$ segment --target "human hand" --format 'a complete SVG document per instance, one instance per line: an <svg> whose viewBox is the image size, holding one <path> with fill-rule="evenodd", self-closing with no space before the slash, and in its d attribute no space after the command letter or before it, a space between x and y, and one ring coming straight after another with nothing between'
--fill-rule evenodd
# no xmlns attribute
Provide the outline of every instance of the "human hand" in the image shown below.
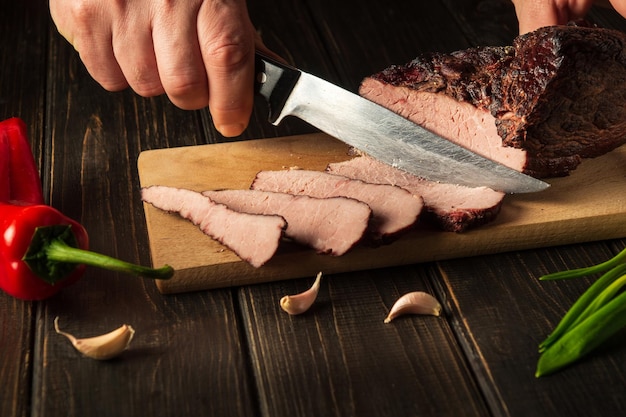
<svg viewBox="0 0 626 417"><path fill-rule="evenodd" d="M74 47L92 77L108 91L120 91L130 86L139 95L149 97L165 93L176 106L189 110L209 107L215 126L225 136L237 136L247 128L253 105L254 48L266 51L249 18L245 0L174 0L170 1L148 0L50 0L51 15L59 31Z"/></svg>
<svg viewBox="0 0 626 417"><path fill-rule="evenodd" d="M609 7L612 5L622 16L626 16L626 0L595 0L555 0L512 0L514 5L519 24L519 33L523 34L545 26L562 25L574 20L584 18L589 9L594 3L600 5Z"/></svg>

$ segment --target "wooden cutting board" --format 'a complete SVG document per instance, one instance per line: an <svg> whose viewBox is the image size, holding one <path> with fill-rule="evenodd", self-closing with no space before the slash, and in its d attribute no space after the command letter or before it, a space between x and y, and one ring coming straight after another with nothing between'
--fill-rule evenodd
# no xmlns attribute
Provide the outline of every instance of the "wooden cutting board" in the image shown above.
<svg viewBox="0 0 626 417"><path fill-rule="evenodd" d="M313 277L320 271L326 274L406 264L605 239L626 237L626 145L604 156L584 162L571 176L549 180L551 187L542 193L507 195L498 218L490 224L460 234L427 230L417 230L406 235L392 244L376 248L358 247L340 258L323 255L285 243L271 261L257 270L242 261L232 252L202 233L196 226L174 214L169 214L144 204L152 261L155 266L169 264L176 270L174 278L156 283L161 293L174 293L248 284L300 277ZM348 159L347 146L322 133L307 135L145 151L139 155L138 166L141 186L162 185L186 188L198 191L229 188L247 189L258 171L294 167L323 170L328 163Z"/></svg>

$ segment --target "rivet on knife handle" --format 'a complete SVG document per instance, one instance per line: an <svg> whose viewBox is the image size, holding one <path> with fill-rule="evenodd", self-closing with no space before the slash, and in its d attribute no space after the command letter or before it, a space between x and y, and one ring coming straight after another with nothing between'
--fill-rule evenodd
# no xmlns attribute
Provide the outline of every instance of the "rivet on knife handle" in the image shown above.
<svg viewBox="0 0 626 417"><path fill-rule="evenodd" d="M257 51L255 59L255 70L256 74L255 81L255 91L266 99L269 107L269 121L276 125L281 110L294 87L301 73L299 70L289 67L261 54Z"/></svg>

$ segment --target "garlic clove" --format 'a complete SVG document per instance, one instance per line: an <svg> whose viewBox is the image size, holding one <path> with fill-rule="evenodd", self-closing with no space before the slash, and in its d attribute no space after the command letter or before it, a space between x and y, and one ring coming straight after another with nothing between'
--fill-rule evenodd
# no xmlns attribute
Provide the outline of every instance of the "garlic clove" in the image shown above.
<svg viewBox="0 0 626 417"><path fill-rule="evenodd" d="M280 303L280 307L289 314L294 315L300 314L306 312L312 305L317 297L319 291L322 272L319 272L312 286L307 290L301 293L294 295L288 295L281 298Z"/></svg>
<svg viewBox="0 0 626 417"><path fill-rule="evenodd" d="M93 359L102 360L110 359L122 353L129 345L133 337L135 332L133 328L126 324L106 334L88 338L79 339L68 333L64 332L59 329L58 321L59 317L54 318L55 331L60 334L66 337L79 352L88 357Z"/></svg>
<svg viewBox="0 0 626 417"><path fill-rule="evenodd" d="M384 323L389 323L395 318L405 314L418 314L439 316L442 308L440 304L436 298L430 294L419 291L406 293L395 302L386 318L385 318Z"/></svg>

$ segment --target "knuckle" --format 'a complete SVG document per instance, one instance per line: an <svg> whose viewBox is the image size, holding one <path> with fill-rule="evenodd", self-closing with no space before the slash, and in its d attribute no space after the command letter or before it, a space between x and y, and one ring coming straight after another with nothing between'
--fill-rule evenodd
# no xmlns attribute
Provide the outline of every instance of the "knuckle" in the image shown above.
<svg viewBox="0 0 626 417"><path fill-rule="evenodd" d="M163 93L163 87L161 83L156 65L144 62L136 63L124 61L121 65L121 68L123 73L134 91L141 96L146 97L152 97Z"/></svg>
<svg viewBox="0 0 626 417"><path fill-rule="evenodd" d="M206 47L207 57L211 66L215 68L219 68L230 71L244 67L251 59L254 48L254 34L244 28L237 25L232 26L227 23L215 32L219 34L211 39Z"/></svg>
<svg viewBox="0 0 626 417"><path fill-rule="evenodd" d="M124 78L116 77L100 77L99 79L94 77L99 84L106 90L110 92L116 92L121 91L127 88L128 84Z"/></svg>
<svg viewBox="0 0 626 417"><path fill-rule="evenodd" d="M153 97L162 94L164 91L163 87L159 81L160 80L146 79L138 80L132 83L132 89L139 95L143 97Z"/></svg>
<svg viewBox="0 0 626 417"><path fill-rule="evenodd" d="M101 11L97 3L92 0L73 0L69 6L68 12L71 17L72 22L80 27L88 28L93 19L100 17Z"/></svg>
<svg viewBox="0 0 626 417"><path fill-rule="evenodd" d="M248 54L244 47L242 47L241 43L234 41L224 41L209 50L209 59L211 60L211 64L218 68L229 69L238 68L244 65L247 60Z"/></svg>
<svg viewBox="0 0 626 417"><path fill-rule="evenodd" d="M94 5L90 0L72 0L66 3L62 1L50 1L50 14L59 32L75 47L78 42L89 33L89 21L96 15Z"/></svg>
<svg viewBox="0 0 626 417"><path fill-rule="evenodd" d="M206 83L193 77L175 77L163 82L165 91L172 102L180 108L188 110L195 110L206 106L208 102L208 93Z"/></svg>
<svg viewBox="0 0 626 417"><path fill-rule="evenodd" d="M163 89L159 84L159 86L155 85L138 85L134 86L133 85L133 90L139 95L143 97L154 97L162 94L164 90Z"/></svg>
<svg viewBox="0 0 626 417"><path fill-rule="evenodd" d="M114 92L126 89L129 85L126 79L119 69L116 63L114 64L104 61L96 54L84 51L79 53L82 62L92 78L106 90Z"/></svg>

